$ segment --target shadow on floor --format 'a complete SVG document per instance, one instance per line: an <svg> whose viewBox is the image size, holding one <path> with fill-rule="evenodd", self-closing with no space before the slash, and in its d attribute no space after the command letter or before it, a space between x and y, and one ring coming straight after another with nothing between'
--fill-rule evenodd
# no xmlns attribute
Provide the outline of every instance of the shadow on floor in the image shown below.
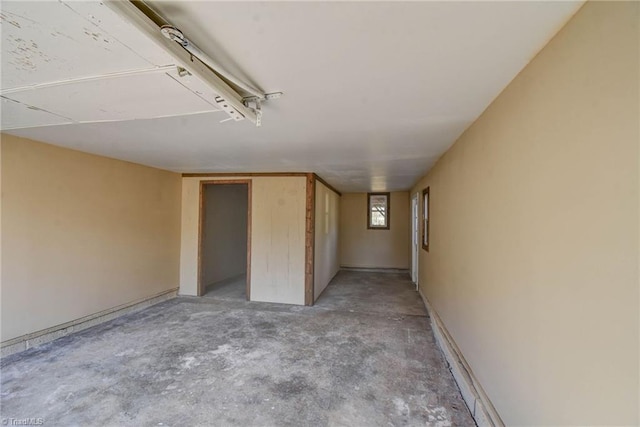
<svg viewBox="0 0 640 427"><path fill-rule="evenodd" d="M226 300L246 301L246 274L237 276L223 280L207 286L204 296L207 297L216 298Z"/></svg>

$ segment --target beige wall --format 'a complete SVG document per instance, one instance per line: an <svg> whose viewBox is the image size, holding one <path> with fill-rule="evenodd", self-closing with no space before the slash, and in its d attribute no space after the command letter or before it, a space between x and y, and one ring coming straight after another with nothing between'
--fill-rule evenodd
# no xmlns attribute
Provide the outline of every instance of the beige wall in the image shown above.
<svg viewBox="0 0 640 427"><path fill-rule="evenodd" d="M51 327L124 304L155 295L178 286L180 235L180 178L177 174L61 148L2 134L2 234L1 238L2 254L2 341Z"/></svg>
<svg viewBox="0 0 640 427"><path fill-rule="evenodd" d="M391 197L391 221L389 230L373 230L367 229L367 193L348 193L342 195L340 211L340 252L341 266L346 267L375 268L389 268L406 269L410 268L410 201L408 192L392 192Z"/></svg>
<svg viewBox="0 0 640 427"><path fill-rule="evenodd" d="M305 263L306 182L305 176L279 177L254 176L245 178L241 177L233 177L232 179L250 179L252 183L251 236L251 300L304 305ZM182 229L180 283L180 295L197 295L198 224L199 212L199 187L201 181L231 179L223 177L211 178L185 177L182 182Z"/></svg>
<svg viewBox="0 0 640 427"><path fill-rule="evenodd" d="M203 248L201 272L203 285L207 286L223 280L238 276L246 273L247 265L247 238L248 190L247 185L206 185L205 190L205 219L203 238Z"/></svg>
<svg viewBox="0 0 640 427"><path fill-rule="evenodd" d="M639 141L639 3L588 2L556 37L538 55L412 190L417 192L430 185L431 232L430 253L420 250L420 286L437 312L507 425L638 425L639 331L638 313Z"/></svg>
<svg viewBox="0 0 640 427"><path fill-rule="evenodd" d="M337 273L340 267L339 258L339 218L340 196L319 181L316 181L315 206L315 236L314 241L315 245L314 254L314 301L319 297L331 280Z"/></svg>

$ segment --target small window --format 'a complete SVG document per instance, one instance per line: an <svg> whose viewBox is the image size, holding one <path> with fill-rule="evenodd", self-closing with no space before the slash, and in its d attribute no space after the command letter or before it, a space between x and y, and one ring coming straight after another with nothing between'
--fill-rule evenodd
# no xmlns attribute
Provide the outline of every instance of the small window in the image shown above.
<svg viewBox="0 0 640 427"><path fill-rule="evenodd" d="M367 213L368 229L384 229L388 230L390 227L390 193L368 193L368 209Z"/></svg>
<svg viewBox="0 0 640 427"><path fill-rule="evenodd" d="M429 251L429 187L423 190L423 231L422 238L423 236L422 246L424 250Z"/></svg>

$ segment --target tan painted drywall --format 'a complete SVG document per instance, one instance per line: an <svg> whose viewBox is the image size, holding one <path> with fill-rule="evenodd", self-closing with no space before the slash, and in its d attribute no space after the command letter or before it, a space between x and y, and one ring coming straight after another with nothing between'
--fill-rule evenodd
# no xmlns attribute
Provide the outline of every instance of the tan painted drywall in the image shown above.
<svg viewBox="0 0 640 427"><path fill-rule="evenodd" d="M2 304L2 247L1 241L2 235L2 201L3 197L1 196L2 190L2 151L3 141L2 134L0 134L0 311ZM0 314L0 342L3 341L2 336L1 327L2 329L2 323L1 312Z"/></svg>
<svg viewBox="0 0 640 427"><path fill-rule="evenodd" d="M239 179L250 179L252 183L251 238L251 279L250 296L252 301L262 301L304 305L305 261L306 181L305 176L279 177L256 176L252 177L235 177L230 178L218 177L214 178L184 177L182 184L182 229L180 283L180 295L197 295L198 222L199 212L199 195L200 181Z"/></svg>
<svg viewBox="0 0 640 427"><path fill-rule="evenodd" d="M314 241L315 245L314 254L314 301L319 297L331 280L337 273L340 267L339 256L339 218L340 196L319 181L316 181L315 208L315 234Z"/></svg>
<svg viewBox="0 0 640 427"><path fill-rule="evenodd" d="M430 253L420 250L420 285L507 425L638 425L639 331L638 319L639 137L639 3L588 2L507 88L412 190L417 192L430 185L431 234Z"/></svg>
<svg viewBox="0 0 640 427"><path fill-rule="evenodd" d="M247 265L247 227L248 205L248 186L241 184L230 185L206 185L205 190L205 220L204 224L202 264L201 269L203 286L207 286L223 280L238 276L246 273Z"/></svg>
<svg viewBox="0 0 640 427"><path fill-rule="evenodd" d="M155 295L178 286L179 271L181 178L178 174L61 148L2 134L2 290L2 341L48 328L127 303Z"/></svg>
<svg viewBox="0 0 640 427"><path fill-rule="evenodd" d="M408 192L391 192L391 217L390 230L373 230L367 229L367 193L346 193L342 195L340 210L340 262L343 267L408 269L410 265L410 201Z"/></svg>

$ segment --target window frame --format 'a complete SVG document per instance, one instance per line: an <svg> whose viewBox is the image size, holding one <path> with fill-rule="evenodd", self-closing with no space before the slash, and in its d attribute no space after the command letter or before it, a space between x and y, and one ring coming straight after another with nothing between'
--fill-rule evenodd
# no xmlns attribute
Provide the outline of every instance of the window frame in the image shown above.
<svg viewBox="0 0 640 427"><path fill-rule="evenodd" d="M430 229L429 225L430 209L429 202L430 204L430 188L428 185L422 192L422 247L425 251L429 252L429 247Z"/></svg>
<svg viewBox="0 0 640 427"><path fill-rule="evenodd" d="M390 230L391 209L390 192L371 192L367 194L367 207L366 205L367 212L367 229L372 230ZM376 226L372 225L371 220L371 196L386 196L386 226Z"/></svg>

